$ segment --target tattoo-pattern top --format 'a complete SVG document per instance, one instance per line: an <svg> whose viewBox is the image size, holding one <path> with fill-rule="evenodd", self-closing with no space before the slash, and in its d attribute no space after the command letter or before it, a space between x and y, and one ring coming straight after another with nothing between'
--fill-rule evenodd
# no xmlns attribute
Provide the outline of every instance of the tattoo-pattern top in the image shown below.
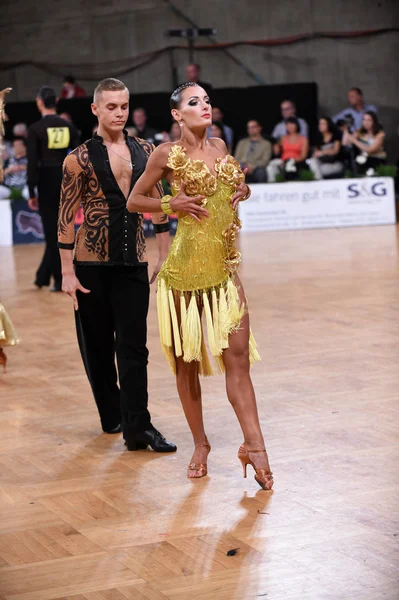
<svg viewBox="0 0 399 600"><path fill-rule="evenodd" d="M58 225L58 247L66 249L75 249L74 260L76 264L138 265L146 264L146 248L143 225L143 216L139 213L129 213L126 207L126 199L119 187L111 169L106 146L100 136L95 135L92 139L81 145L68 155L64 161ZM126 142L130 150L132 162L134 166L129 193L138 179L144 171L147 160L154 147L148 141L130 137L125 133ZM84 220L75 237L75 215L80 205L83 209ZM156 187L160 198L163 193L161 183ZM154 217L154 222L160 222L163 216Z"/></svg>

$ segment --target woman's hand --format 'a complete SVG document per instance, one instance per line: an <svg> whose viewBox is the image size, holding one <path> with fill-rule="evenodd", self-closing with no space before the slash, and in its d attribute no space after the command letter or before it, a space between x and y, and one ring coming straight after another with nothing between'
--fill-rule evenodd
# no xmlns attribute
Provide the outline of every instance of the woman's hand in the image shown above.
<svg viewBox="0 0 399 600"><path fill-rule="evenodd" d="M206 196L195 196L191 197L186 195L185 190L185 184L182 180L178 194L170 200L170 205L173 213L181 213L193 217L196 221L200 222L202 217L207 218L209 217L209 213L204 207L204 200L206 200Z"/></svg>
<svg viewBox="0 0 399 600"><path fill-rule="evenodd" d="M236 190L234 194L231 199L231 202L233 210L236 210L239 202L248 197L248 193L250 192L250 188L244 181L236 186ZM245 176L248 171L248 167L243 170Z"/></svg>

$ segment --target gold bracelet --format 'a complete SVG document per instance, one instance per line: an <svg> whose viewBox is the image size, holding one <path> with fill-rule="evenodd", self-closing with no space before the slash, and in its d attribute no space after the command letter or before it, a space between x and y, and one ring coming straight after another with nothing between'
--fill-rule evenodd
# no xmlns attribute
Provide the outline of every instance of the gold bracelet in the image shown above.
<svg viewBox="0 0 399 600"><path fill-rule="evenodd" d="M247 192L245 196L241 199L241 201L245 201L245 200L249 199L249 198L251 195L251 191L250 187L246 184L245 184L247 188Z"/></svg>
<svg viewBox="0 0 399 600"><path fill-rule="evenodd" d="M163 212L167 215L172 215L173 213L173 211L170 204L170 200L174 197L170 195L165 195L161 200L161 208Z"/></svg>

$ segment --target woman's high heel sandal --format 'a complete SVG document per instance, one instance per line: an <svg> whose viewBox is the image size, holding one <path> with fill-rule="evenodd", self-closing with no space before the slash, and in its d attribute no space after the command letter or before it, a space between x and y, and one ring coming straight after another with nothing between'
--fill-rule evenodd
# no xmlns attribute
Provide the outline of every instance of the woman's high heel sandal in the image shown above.
<svg viewBox="0 0 399 600"><path fill-rule="evenodd" d="M4 374L6 372L7 356L4 352L4 351L0 346L0 365L3 365L3 370Z"/></svg>
<svg viewBox="0 0 399 600"><path fill-rule="evenodd" d="M189 479L206 477L207 473L207 463L195 463L193 462L188 465L187 476ZM196 444L195 447L204 447L208 448L208 455L211 450L211 447L209 443L203 444ZM194 474L198 471L198 475Z"/></svg>
<svg viewBox="0 0 399 600"><path fill-rule="evenodd" d="M273 486L274 481L272 472L264 469L257 469L255 465L250 458L248 454L255 453L259 453L264 452L267 456L266 450L248 450L243 444L239 449L238 453L238 457L242 463L243 469L243 474L245 479L247 476L247 465L250 464L254 468L255 472L255 479L260 486L265 490L271 490Z"/></svg>

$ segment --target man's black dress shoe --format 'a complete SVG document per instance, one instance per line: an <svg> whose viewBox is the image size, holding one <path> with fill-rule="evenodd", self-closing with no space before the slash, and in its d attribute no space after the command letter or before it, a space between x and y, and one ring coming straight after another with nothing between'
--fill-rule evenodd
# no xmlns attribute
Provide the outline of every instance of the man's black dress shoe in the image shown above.
<svg viewBox="0 0 399 600"><path fill-rule="evenodd" d="M104 430L104 433L111 434L117 434L122 432L122 426L123 425L119 424L117 426L109 430Z"/></svg>
<svg viewBox="0 0 399 600"><path fill-rule="evenodd" d="M34 284L37 288L42 289L40 288L45 287L49 286L50 282L48 281L41 281L36 279L34 282Z"/></svg>
<svg viewBox="0 0 399 600"><path fill-rule="evenodd" d="M149 446L156 452L175 452L177 449L176 445L166 440L159 431L154 428L152 428L143 432L139 432L125 440L125 444L129 451L144 450Z"/></svg>

